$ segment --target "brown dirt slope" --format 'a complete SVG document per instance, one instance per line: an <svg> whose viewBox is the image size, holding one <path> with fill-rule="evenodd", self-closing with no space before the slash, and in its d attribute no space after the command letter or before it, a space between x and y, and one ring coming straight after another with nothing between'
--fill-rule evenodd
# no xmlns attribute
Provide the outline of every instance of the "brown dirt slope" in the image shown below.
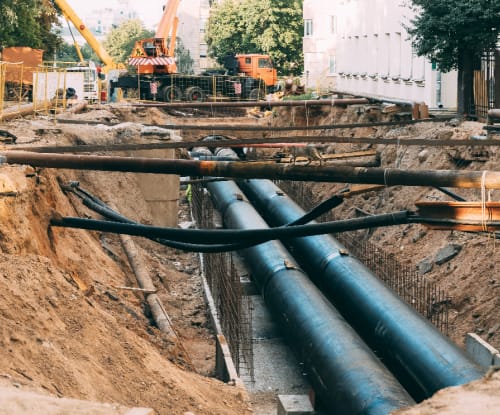
<svg viewBox="0 0 500 415"><path fill-rule="evenodd" d="M147 241L137 242L181 340L178 344L169 343L151 323L142 295L115 287L136 285L116 237L99 233L48 227L52 214L67 216L91 215L74 197L63 194L57 181L79 180L100 197L119 206L123 213L143 222L151 222L147 208L141 200L132 175L81 173L46 170L35 171L29 167L3 166L0 170L0 213L2 220L0 235L0 344L4 352L0 355L0 376L17 385L43 390L58 396L104 402L114 402L131 407L152 407L159 414L183 414L188 411L198 414L250 414L243 391L206 376L213 372L214 345L196 275L197 265L193 256L183 256ZM21 121L12 127L24 141L36 140L49 143L55 138L62 143L95 135L95 127L81 127L72 133L38 120L31 124Z"/></svg>

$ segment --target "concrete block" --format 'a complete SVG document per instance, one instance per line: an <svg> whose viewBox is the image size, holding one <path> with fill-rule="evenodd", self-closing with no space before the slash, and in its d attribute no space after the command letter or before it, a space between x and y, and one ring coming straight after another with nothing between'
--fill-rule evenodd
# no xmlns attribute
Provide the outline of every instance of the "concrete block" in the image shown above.
<svg viewBox="0 0 500 415"><path fill-rule="evenodd" d="M434 262L438 265L441 265L449 261L453 258L461 251L462 247L461 245L457 244L451 244L439 250L436 255Z"/></svg>
<svg viewBox="0 0 500 415"><path fill-rule="evenodd" d="M314 414L314 409L311 403L308 395L278 395L278 410L277 415L310 415Z"/></svg>
<svg viewBox="0 0 500 415"><path fill-rule="evenodd" d="M492 365L500 365L500 352L476 334L474 333L467 333L466 339L465 343L467 352L477 364L486 368L490 367Z"/></svg>
<svg viewBox="0 0 500 415"><path fill-rule="evenodd" d="M154 225L159 226L173 227L177 226L178 220L178 207L180 178L176 175L160 175L144 173L138 173L137 176L138 183L145 200L148 204L154 221ZM161 150L144 150L133 152L132 155L137 157L175 159L175 149L163 149Z"/></svg>

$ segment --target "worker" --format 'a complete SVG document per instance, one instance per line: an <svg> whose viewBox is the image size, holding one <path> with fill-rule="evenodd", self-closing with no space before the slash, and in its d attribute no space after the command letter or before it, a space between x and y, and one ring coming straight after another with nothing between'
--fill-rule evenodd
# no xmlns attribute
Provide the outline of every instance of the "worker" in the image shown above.
<svg viewBox="0 0 500 415"><path fill-rule="evenodd" d="M188 184L186 191L186 198L188 203L191 204L192 202L192 188L191 184Z"/></svg>
<svg viewBox="0 0 500 415"><path fill-rule="evenodd" d="M150 83L150 92L152 96L155 101L157 100L158 88L158 84L160 84L156 81L154 81Z"/></svg>

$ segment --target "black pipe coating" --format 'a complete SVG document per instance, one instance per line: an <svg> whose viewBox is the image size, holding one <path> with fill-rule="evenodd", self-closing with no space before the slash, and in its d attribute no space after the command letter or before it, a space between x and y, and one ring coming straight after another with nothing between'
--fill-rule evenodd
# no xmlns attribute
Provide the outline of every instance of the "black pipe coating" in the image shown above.
<svg viewBox="0 0 500 415"><path fill-rule="evenodd" d="M336 415L386 415L397 409L414 405L413 400L388 370L384 367L373 353L299 268L280 242L271 241L241 251L248 266L274 316L279 320L292 346L307 369L311 381L322 400ZM227 226L234 229L266 229L267 225L250 204L241 196L241 192L233 182L214 182L207 185Z"/></svg>
<svg viewBox="0 0 500 415"><path fill-rule="evenodd" d="M359 261L350 255L341 255L346 250L339 242L329 235L287 239L286 244L311 278L351 325L380 357L417 400L429 397L442 388L463 384L484 376L484 371L469 359L461 349L444 336L431 324L410 307ZM263 214L264 219L274 227L290 222L303 215L303 211L273 183L267 180L245 180L239 184L248 197Z"/></svg>

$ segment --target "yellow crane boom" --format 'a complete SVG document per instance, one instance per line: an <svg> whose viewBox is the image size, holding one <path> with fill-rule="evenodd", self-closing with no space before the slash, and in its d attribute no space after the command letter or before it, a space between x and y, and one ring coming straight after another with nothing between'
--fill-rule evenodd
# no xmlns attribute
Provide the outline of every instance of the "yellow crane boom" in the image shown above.
<svg viewBox="0 0 500 415"><path fill-rule="evenodd" d="M106 51L101 44L78 16L68 3L66 0L54 0L54 1L60 9L66 19L70 20L97 55L104 65L104 70L105 72L110 69L116 69L118 66Z"/></svg>

